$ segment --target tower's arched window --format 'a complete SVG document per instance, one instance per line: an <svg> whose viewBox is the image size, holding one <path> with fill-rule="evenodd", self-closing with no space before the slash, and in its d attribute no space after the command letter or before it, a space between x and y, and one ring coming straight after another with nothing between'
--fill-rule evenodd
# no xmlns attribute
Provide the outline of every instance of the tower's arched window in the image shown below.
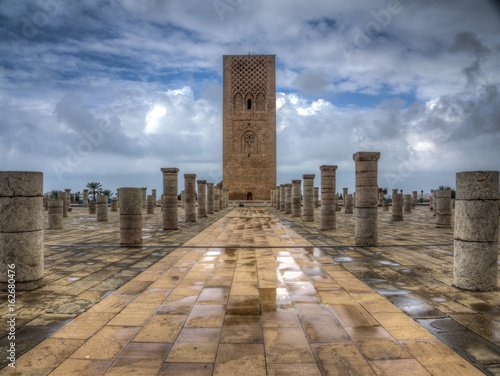
<svg viewBox="0 0 500 376"><path fill-rule="evenodd" d="M247 101L247 110L251 110L252 108L252 101L253 100L249 99Z"/></svg>

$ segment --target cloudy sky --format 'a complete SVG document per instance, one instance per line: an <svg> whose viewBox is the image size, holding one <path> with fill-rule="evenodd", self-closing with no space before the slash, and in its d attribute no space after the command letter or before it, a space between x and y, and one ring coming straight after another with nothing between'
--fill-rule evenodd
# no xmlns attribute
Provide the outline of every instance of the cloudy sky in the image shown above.
<svg viewBox="0 0 500 376"><path fill-rule="evenodd" d="M179 167L181 176L187 172L216 183L222 179L222 54L277 54L277 115L278 183L286 183L307 173L319 173L320 164L337 165L337 191L344 187L354 188L354 153L358 151L380 151L379 187L427 191L440 185L455 186L455 173L464 170L500 170L500 8L493 2L482 0L365 1L244 0L81 0L0 0L0 170L27 170L44 172L44 191L68 188L80 192L89 181L97 181L113 191L121 185L161 189L161 167Z"/></svg>

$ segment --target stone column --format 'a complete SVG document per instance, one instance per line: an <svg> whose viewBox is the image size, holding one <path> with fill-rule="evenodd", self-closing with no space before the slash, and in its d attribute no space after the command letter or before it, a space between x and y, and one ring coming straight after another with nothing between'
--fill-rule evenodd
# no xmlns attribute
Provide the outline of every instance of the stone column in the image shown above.
<svg viewBox="0 0 500 376"><path fill-rule="evenodd" d="M214 214L214 183L207 183L207 214Z"/></svg>
<svg viewBox="0 0 500 376"><path fill-rule="evenodd" d="M473 171L471 172L461 172L456 174L456 199L455 222L454 251L454 285L463 289L477 291L488 291L497 289L498 267L499 205L499 171Z"/></svg>
<svg viewBox="0 0 500 376"><path fill-rule="evenodd" d="M320 213L321 211L320 230L331 230L336 228L336 172L337 166L328 165L320 166L321 176L321 206Z"/></svg>
<svg viewBox="0 0 500 376"><path fill-rule="evenodd" d="M17 291L29 290L40 287L43 283L44 269L44 256L43 244L44 240L42 199L43 193L43 174L39 172L1 171L0 175L0 290L8 290L12 284L9 275L10 270L15 282L15 287Z"/></svg>
<svg viewBox="0 0 500 376"><path fill-rule="evenodd" d="M440 190L435 191L436 195L435 205L436 221L436 228L451 228L451 190L444 190L440 189Z"/></svg>
<svg viewBox="0 0 500 376"><path fill-rule="evenodd" d="M216 185L214 185L214 212L218 212L222 209L220 209L219 195L219 187Z"/></svg>
<svg viewBox="0 0 500 376"><path fill-rule="evenodd" d="M108 196L106 195L101 195L97 197L97 222L108 222Z"/></svg>
<svg viewBox="0 0 500 376"><path fill-rule="evenodd" d="M292 217L300 217L301 215L301 180L292 180Z"/></svg>
<svg viewBox="0 0 500 376"><path fill-rule="evenodd" d="M71 189L65 189L66 194L67 206L68 210L66 211L72 211L70 204L71 204Z"/></svg>
<svg viewBox="0 0 500 376"><path fill-rule="evenodd" d="M225 207L227 208L229 205L229 194L227 186L225 189Z"/></svg>
<svg viewBox="0 0 500 376"><path fill-rule="evenodd" d="M185 209L185 192L183 189L181 192L181 208L184 209Z"/></svg>
<svg viewBox="0 0 500 376"><path fill-rule="evenodd" d="M185 193L186 197L185 200L185 222L196 222L196 174L184 174L185 182ZM222 197L220 195L220 202Z"/></svg>
<svg viewBox="0 0 500 376"><path fill-rule="evenodd" d="M207 217L207 184L206 180L199 180L197 181L198 189L198 201L197 216L200 218Z"/></svg>
<svg viewBox="0 0 500 376"><path fill-rule="evenodd" d="M403 221L403 212L402 195L398 194L398 190L393 188L392 193L392 216L391 221Z"/></svg>
<svg viewBox="0 0 500 376"><path fill-rule="evenodd" d="M384 204L382 204L384 197L384 193L381 191L379 191L378 194L378 206L380 207Z"/></svg>
<svg viewBox="0 0 500 376"><path fill-rule="evenodd" d="M155 210L155 205L154 196L152 195L147 195L147 214L154 214Z"/></svg>
<svg viewBox="0 0 500 376"><path fill-rule="evenodd" d="M411 208L416 208L418 200L418 192L416 191L412 191L412 197Z"/></svg>
<svg viewBox="0 0 500 376"><path fill-rule="evenodd" d="M58 196L58 198L63 200L63 217L67 217L68 215L68 202L66 196L66 192L59 191Z"/></svg>
<svg viewBox="0 0 500 376"><path fill-rule="evenodd" d="M291 214L292 212L292 184L285 184L285 214Z"/></svg>
<svg viewBox="0 0 500 376"><path fill-rule="evenodd" d="M277 210L281 210L281 191L280 186L277 186L276 189L276 208Z"/></svg>
<svg viewBox="0 0 500 376"><path fill-rule="evenodd" d="M147 201L147 187L143 187L141 188L142 192L141 190L142 209L146 209Z"/></svg>
<svg viewBox="0 0 500 376"><path fill-rule="evenodd" d="M94 201L89 203L89 214L96 214L96 202Z"/></svg>
<svg viewBox="0 0 500 376"><path fill-rule="evenodd" d="M111 202L111 212L117 212L118 210L118 199L112 199Z"/></svg>
<svg viewBox="0 0 500 376"><path fill-rule="evenodd" d="M219 186L219 209L222 210L224 209L224 191L221 186L220 188Z"/></svg>
<svg viewBox="0 0 500 376"><path fill-rule="evenodd" d="M351 194L346 194L345 203L345 214L353 214L353 195Z"/></svg>
<svg viewBox="0 0 500 376"><path fill-rule="evenodd" d="M163 175L163 195L162 202L163 212L162 216L163 226L163 230L174 230L178 229L178 175L179 168L161 168Z"/></svg>
<svg viewBox="0 0 500 376"><path fill-rule="evenodd" d="M86 208L88 207L88 195L89 191L88 189L84 189L83 192L83 207Z"/></svg>
<svg viewBox="0 0 500 376"><path fill-rule="evenodd" d="M348 193L348 188L342 188L343 192L342 198L343 196L343 203L344 211L345 213L346 203L346 197Z"/></svg>
<svg viewBox="0 0 500 376"><path fill-rule="evenodd" d="M117 206L119 209L120 205L120 197L119 190L118 188L116 193L117 197Z"/></svg>
<svg viewBox="0 0 500 376"><path fill-rule="evenodd" d="M275 200L274 193L274 189L275 188L271 189L271 207L274 207L274 198Z"/></svg>
<svg viewBox="0 0 500 376"><path fill-rule="evenodd" d="M407 194L406 194L402 197L404 197L404 212L407 213L411 213L411 206L412 202L411 195Z"/></svg>
<svg viewBox="0 0 500 376"><path fill-rule="evenodd" d="M314 187L314 208L319 208L319 187Z"/></svg>
<svg viewBox="0 0 500 376"><path fill-rule="evenodd" d="M377 206L378 184L377 180L378 170L378 161L380 157L380 152L359 152L352 155L355 162L356 176L356 197L355 210L356 214L355 229L355 244L359 246L376 246L377 242Z"/></svg>
<svg viewBox="0 0 500 376"><path fill-rule="evenodd" d="M313 191L315 174L307 174L303 176L303 199L302 220L305 222L314 222L314 193Z"/></svg>
<svg viewBox="0 0 500 376"><path fill-rule="evenodd" d="M48 208L48 221L49 229L53 230L58 229L64 229L63 218L63 201L60 199L49 199Z"/></svg>
<svg viewBox="0 0 500 376"><path fill-rule="evenodd" d="M134 246L142 246L142 192L143 192L141 188L130 188L120 188L121 192L120 215L120 245L133 247Z"/></svg>
<svg viewBox="0 0 500 376"><path fill-rule="evenodd" d="M436 190L431 190L431 210L433 210L433 216L436 216L436 212L435 208L436 202Z"/></svg>
<svg viewBox="0 0 500 376"><path fill-rule="evenodd" d="M280 209L281 211L285 211L286 209L286 195L285 184L281 184L280 187Z"/></svg>
<svg viewBox="0 0 500 376"><path fill-rule="evenodd" d="M157 191L156 189L152 189L152 193L154 204L155 208L156 207L157 199Z"/></svg>
<svg viewBox="0 0 500 376"><path fill-rule="evenodd" d="M388 211L389 209L389 202L384 200L382 203L382 210L384 211Z"/></svg>

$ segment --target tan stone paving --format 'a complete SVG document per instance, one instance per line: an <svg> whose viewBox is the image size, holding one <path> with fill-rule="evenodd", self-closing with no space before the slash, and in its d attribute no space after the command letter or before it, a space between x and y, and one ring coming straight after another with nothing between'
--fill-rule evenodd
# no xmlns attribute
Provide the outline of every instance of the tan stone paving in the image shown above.
<svg viewBox="0 0 500 376"><path fill-rule="evenodd" d="M237 208L165 256L128 282L54 333L18 359L16 373L6 369L0 370L0 374L37 375L129 374L140 375L234 375L238 374L263 375L477 375L484 374L454 352L374 289L364 283L322 250L314 246L264 208ZM145 243L152 246L161 246L164 233L151 231L153 236ZM36 300L55 292L37 290ZM97 245L100 231L85 241ZM89 289L94 281L90 281L72 290ZM61 244L55 234L48 242ZM114 233L112 225L107 235ZM111 257L121 257L118 252ZM24 308L30 309L27 301Z"/></svg>

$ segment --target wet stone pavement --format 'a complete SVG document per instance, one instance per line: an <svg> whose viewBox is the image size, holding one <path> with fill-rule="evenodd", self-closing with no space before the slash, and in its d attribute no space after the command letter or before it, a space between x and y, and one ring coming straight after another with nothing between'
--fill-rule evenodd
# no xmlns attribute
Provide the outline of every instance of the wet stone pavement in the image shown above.
<svg viewBox="0 0 500 376"><path fill-rule="evenodd" d="M379 207L379 247L355 247L353 242L354 224L354 215L337 212L337 229L329 231L319 231L319 210L316 209L315 223L304 223L272 209L270 211L314 245L319 247L347 270L387 299L452 349L488 375L500 375L500 293L496 291L483 293L466 291L453 287L453 229L435 229L435 220L428 206L420 206L405 215L404 222L390 222L391 213L382 211Z"/></svg>
<svg viewBox="0 0 500 376"><path fill-rule="evenodd" d="M452 287L452 230L434 229L431 211L420 207L403 222L391 223L386 212L380 211L379 247L353 247L354 224L352 215L337 214L337 230L322 232L318 231L319 219L306 225L292 217L266 208L231 208L194 224L183 224L178 231L161 231L161 214L144 215L145 240L142 248L119 248L117 213L110 213L110 223L98 223L81 208L75 208L66 220L64 231L46 231L46 285L39 289L18 295L18 349L26 341L24 356L19 353L15 371L7 368L0 370L1 375L105 375L122 374L147 375L348 375L466 375L499 374L499 292L483 293L465 292Z"/></svg>

